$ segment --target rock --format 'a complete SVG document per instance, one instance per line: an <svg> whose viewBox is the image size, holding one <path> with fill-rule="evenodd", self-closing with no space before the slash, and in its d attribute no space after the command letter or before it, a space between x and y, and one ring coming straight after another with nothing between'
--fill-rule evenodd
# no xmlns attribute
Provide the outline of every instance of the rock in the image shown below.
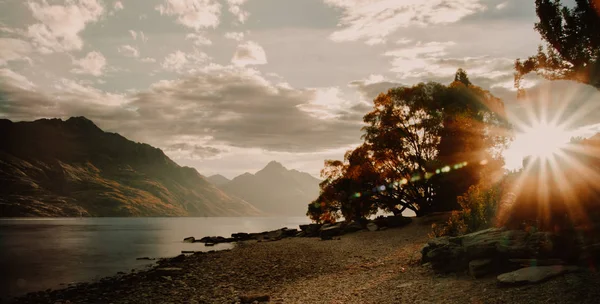
<svg viewBox="0 0 600 304"><path fill-rule="evenodd" d="M266 302L270 301L270 295L242 295L239 297L239 301L243 304L247 304L254 303L255 301L260 303L261 302Z"/></svg>
<svg viewBox="0 0 600 304"><path fill-rule="evenodd" d="M248 233L238 232L240 233L234 233L230 236L234 239L239 240L250 240L252 238L250 234Z"/></svg>
<svg viewBox="0 0 600 304"><path fill-rule="evenodd" d="M469 262L469 273L472 277L477 278L484 276L490 273L495 270L495 265L492 259L480 259L478 260L473 260Z"/></svg>
<svg viewBox="0 0 600 304"><path fill-rule="evenodd" d="M191 254L202 253L202 251L186 250L182 250L181 253L184 254Z"/></svg>
<svg viewBox="0 0 600 304"><path fill-rule="evenodd" d="M284 236L289 237L294 237L299 233L298 229L292 229L284 228L283 231Z"/></svg>
<svg viewBox="0 0 600 304"><path fill-rule="evenodd" d="M321 228L324 225L320 224L309 224L307 225L300 225L300 229L305 233L307 237L315 237L319 236L319 232Z"/></svg>
<svg viewBox="0 0 600 304"><path fill-rule="evenodd" d="M394 227L401 227L409 224L413 221L412 220L411 218L402 216L403 215L400 215L396 216L389 216L385 218L384 219L387 227L393 228Z"/></svg>
<svg viewBox="0 0 600 304"><path fill-rule="evenodd" d="M184 261L186 257L184 254L181 254L177 256L170 259L169 258L169 262L175 263L179 263Z"/></svg>
<svg viewBox="0 0 600 304"><path fill-rule="evenodd" d="M517 285L538 283L569 272L574 272L580 269L576 266L572 266L557 265L553 266L526 267L512 272L502 274L497 276L498 285Z"/></svg>
<svg viewBox="0 0 600 304"><path fill-rule="evenodd" d="M204 237L199 240L195 240L195 242L199 242L204 243L210 242L212 241L212 237L206 236Z"/></svg>
<svg viewBox="0 0 600 304"><path fill-rule="evenodd" d="M376 231L379 230L379 226L373 222L369 222L366 226L368 230L374 232L372 231Z"/></svg>
<svg viewBox="0 0 600 304"><path fill-rule="evenodd" d="M298 233L297 232L296 237L304 237L306 236L306 232L302 231Z"/></svg>
<svg viewBox="0 0 600 304"><path fill-rule="evenodd" d="M215 243L212 243L208 242L204 244L206 245L204 246L210 247L215 246Z"/></svg>
<svg viewBox="0 0 600 304"><path fill-rule="evenodd" d="M432 267L435 271L444 273L449 272L460 271L468 267L468 263L467 256L463 247L457 244L452 242L448 242L447 246L442 246L437 248L426 250L427 252L425 258L426 262L431 262Z"/></svg>
<svg viewBox="0 0 600 304"><path fill-rule="evenodd" d="M155 260L155 258L145 257L140 257L136 258L136 260Z"/></svg>
<svg viewBox="0 0 600 304"><path fill-rule="evenodd" d="M337 236L341 234L342 234L342 223L336 223L338 224L327 226L329 227L321 228L320 235L320 236L322 240L328 240L332 239L333 236Z"/></svg>
<svg viewBox="0 0 600 304"><path fill-rule="evenodd" d="M284 230L282 229L278 230L276 230L267 232L266 234L266 238L270 240L279 240L283 238L284 236Z"/></svg>
<svg viewBox="0 0 600 304"><path fill-rule="evenodd" d="M363 229L360 223L354 222L356 221L352 221L345 225L343 229L344 233L351 233L359 231Z"/></svg>
<svg viewBox="0 0 600 304"><path fill-rule="evenodd" d="M227 238L220 236L207 236L205 237L204 237L199 240L195 240L195 242L208 243L218 244L219 243L224 243L233 242L237 240L234 238Z"/></svg>
<svg viewBox="0 0 600 304"><path fill-rule="evenodd" d="M186 243L193 243L195 242L195 238L193 237L187 237L182 240Z"/></svg>

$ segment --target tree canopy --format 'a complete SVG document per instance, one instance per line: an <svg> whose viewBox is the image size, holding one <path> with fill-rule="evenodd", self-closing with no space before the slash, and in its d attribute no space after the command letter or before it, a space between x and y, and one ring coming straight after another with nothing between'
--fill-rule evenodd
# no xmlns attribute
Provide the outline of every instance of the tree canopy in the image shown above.
<svg viewBox="0 0 600 304"><path fill-rule="evenodd" d="M536 11L539 21L535 25L535 29L547 43L546 48L540 46L537 54L524 61L517 59L515 63L515 85L519 90L522 95L521 82L526 74L534 72L549 80L572 80L593 86L600 89L600 2L595 0L576 0L576 5L572 8L565 6L558 0L536 0Z"/></svg>
<svg viewBox="0 0 600 304"><path fill-rule="evenodd" d="M503 164L499 152L504 143L507 127L503 103L488 92L471 84L465 71L459 70L453 83L447 86L437 83L421 83L411 87L398 87L381 94L373 101L373 110L364 116L363 144L354 150L347 152L343 161L327 161L322 173L321 194L309 207L308 215L315 221L331 221L341 216L356 219L375 213L379 209L397 214L408 208L419 215L441 210L451 210L459 207L455 199L479 180L479 172L484 165L500 171Z"/></svg>

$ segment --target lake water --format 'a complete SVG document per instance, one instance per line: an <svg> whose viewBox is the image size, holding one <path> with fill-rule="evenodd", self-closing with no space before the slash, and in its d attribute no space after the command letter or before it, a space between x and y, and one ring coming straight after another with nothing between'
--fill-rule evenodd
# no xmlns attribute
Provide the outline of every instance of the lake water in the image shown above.
<svg viewBox="0 0 600 304"><path fill-rule="evenodd" d="M0 219L0 300L32 291L60 288L71 282L91 281L115 274L120 271L129 272L134 268L139 269L152 265L156 261L137 261L137 257L171 257L180 254L182 250L208 251L230 248L232 244L218 244L214 247L206 247L201 243L183 243L183 237L223 236L228 237L235 232L260 232L284 227L297 228L301 224L310 223L306 217L295 217L291 218L82 218L30 219Z"/></svg>

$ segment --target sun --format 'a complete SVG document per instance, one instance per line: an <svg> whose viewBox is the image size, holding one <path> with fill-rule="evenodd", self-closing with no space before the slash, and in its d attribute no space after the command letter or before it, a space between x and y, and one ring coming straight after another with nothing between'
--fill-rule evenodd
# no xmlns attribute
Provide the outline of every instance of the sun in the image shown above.
<svg viewBox="0 0 600 304"><path fill-rule="evenodd" d="M516 133L514 140L504 154L507 162L511 162L519 163L512 167L519 166L525 157L532 157L542 159L548 159L560 153L563 149L567 147L574 133L562 126L548 123L537 123L530 126L522 126L520 131Z"/></svg>
<svg viewBox="0 0 600 304"><path fill-rule="evenodd" d="M523 132L517 135L515 139L515 144L520 150L524 157L529 156L541 158L547 158L557 153L562 149L566 147L572 137L571 132L569 132L560 126L541 123L523 130Z"/></svg>

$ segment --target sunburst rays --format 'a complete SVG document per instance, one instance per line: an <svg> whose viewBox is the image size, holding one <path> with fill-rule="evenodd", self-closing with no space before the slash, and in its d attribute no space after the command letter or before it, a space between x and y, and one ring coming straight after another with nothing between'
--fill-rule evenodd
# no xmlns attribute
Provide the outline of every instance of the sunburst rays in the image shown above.
<svg viewBox="0 0 600 304"><path fill-rule="evenodd" d="M589 221L588 214L589 208L596 207L595 196L600 188L600 171L591 164L597 162L600 152L597 146L589 145L584 142L570 142L572 138L583 135L592 128L585 124L586 118L600 109L600 101L591 101L592 94L583 94L574 88L556 93L549 85L539 90L535 97L524 101L521 114L512 119L518 132L513 149L519 148L522 157L528 157L512 188L517 200L510 210L514 218L525 220L535 220L538 226L548 229L557 229L566 225L584 225Z"/></svg>

